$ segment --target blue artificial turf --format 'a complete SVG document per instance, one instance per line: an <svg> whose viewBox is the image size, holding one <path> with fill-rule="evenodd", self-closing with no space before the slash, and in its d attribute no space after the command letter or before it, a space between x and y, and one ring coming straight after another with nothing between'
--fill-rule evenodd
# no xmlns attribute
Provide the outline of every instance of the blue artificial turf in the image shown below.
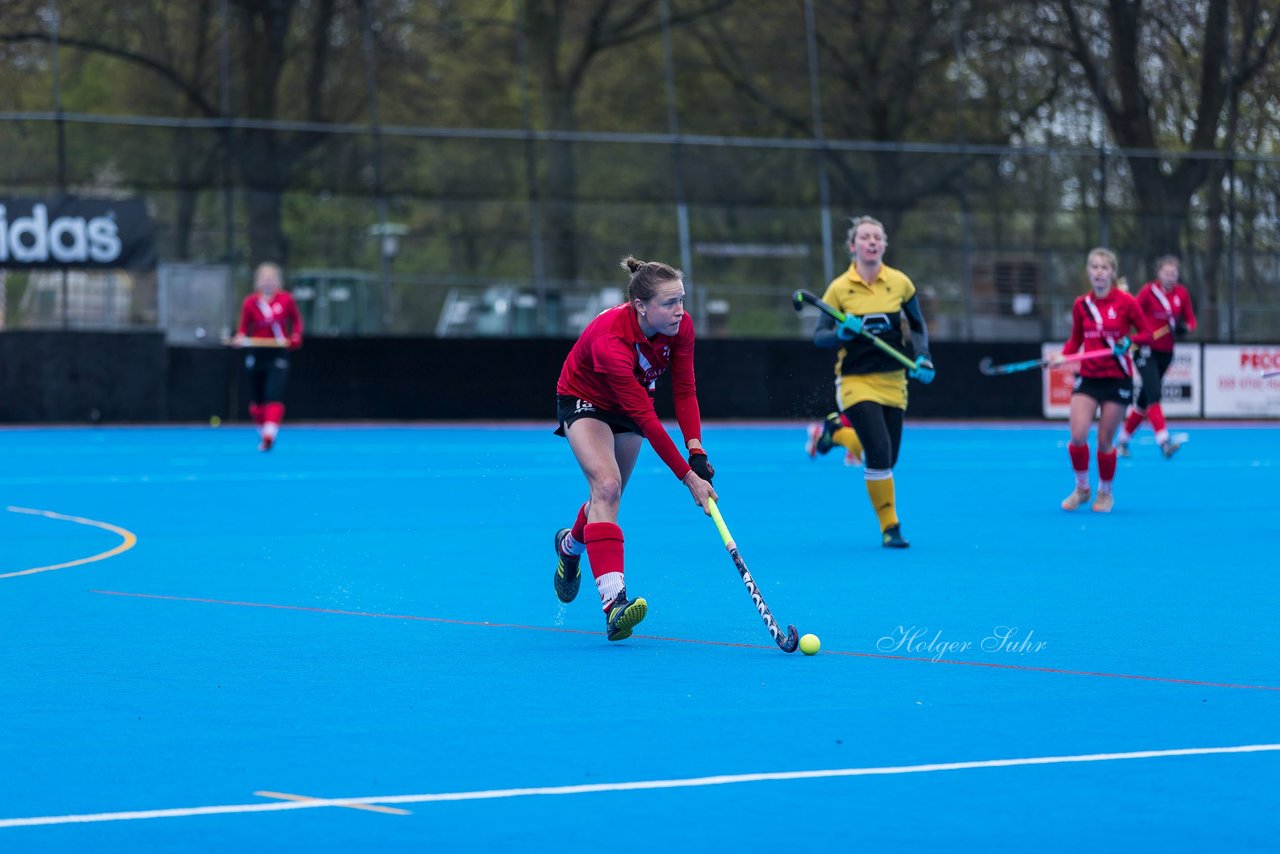
<svg viewBox="0 0 1280 854"><path fill-rule="evenodd" d="M629 592L649 599L649 616L631 640L611 645L589 577L577 602L562 607L552 592L552 537L586 497L583 479L551 425L290 426L269 455L244 426L0 430L0 676L0 851L441 850L854 850L862 846L979 850L1010 840L1041 851L1270 848L1280 827L1280 753L1273 751L943 770L392 804L409 815L336 807L78 822L56 816L285 802L259 790L313 797L401 796L1010 759L1280 743L1280 601L1277 594L1276 427L1186 424L1187 446L1166 462L1146 434L1118 470L1114 513L1059 510L1072 485L1063 424L917 424L909 421L895 480L907 551L883 550L859 469L804 456L801 425L705 425L723 515L777 619L822 637L819 656L785 655L773 645L711 523L647 447L623 502ZM36 573L13 573L90 558L120 546L123 536L101 523L136 535L136 546L114 557ZM55 817L55 824L4 827L5 819Z"/></svg>

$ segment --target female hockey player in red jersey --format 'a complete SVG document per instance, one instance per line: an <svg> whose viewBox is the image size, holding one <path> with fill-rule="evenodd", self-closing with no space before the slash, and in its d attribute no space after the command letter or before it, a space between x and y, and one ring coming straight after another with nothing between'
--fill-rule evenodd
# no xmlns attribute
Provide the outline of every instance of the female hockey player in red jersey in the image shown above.
<svg viewBox="0 0 1280 854"><path fill-rule="evenodd" d="M706 498L718 498L711 484L714 471L702 446L700 414L694 376L694 326L684 307L683 273L663 263L641 261L629 256L621 263L629 273L628 301L601 313L587 325L564 362L557 385L558 435L564 435L587 481L590 499L579 508L574 524L555 535L557 562L554 584L559 600L570 603L579 591L581 554L586 553L604 608L608 641L627 638L647 613L646 599L628 597L624 579L623 534L617 523L621 497L645 439L706 512ZM671 371L675 411L688 459L676 446L655 412L652 396L657 378Z"/></svg>

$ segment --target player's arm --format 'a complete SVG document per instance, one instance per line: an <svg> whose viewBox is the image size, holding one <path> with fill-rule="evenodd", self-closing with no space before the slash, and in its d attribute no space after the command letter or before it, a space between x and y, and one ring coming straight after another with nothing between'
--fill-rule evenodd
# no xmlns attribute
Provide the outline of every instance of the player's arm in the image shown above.
<svg viewBox="0 0 1280 854"><path fill-rule="evenodd" d="M817 348L832 349L843 345L844 341L837 333L837 322L825 312L820 312L815 325L813 336L813 342ZM823 301L834 308L846 314L833 295L833 289L829 286L823 297Z"/></svg>
<svg viewBox="0 0 1280 854"><path fill-rule="evenodd" d="M1151 320L1138 302L1134 299L1129 319L1134 330L1138 330L1126 336L1127 341L1139 345L1150 345L1156 336ZM1127 349L1127 343L1124 348Z"/></svg>
<svg viewBox="0 0 1280 854"><path fill-rule="evenodd" d="M713 479L715 470L709 461L701 440L700 408L696 394L696 384L694 366L694 337L692 321L688 320L682 323L681 329L672 346L671 370L676 418L688 452L687 461L696 474L709 482Z"/></svg>
<svg viewBox="0 0 1280 854"><path fill-rule="evenodd" d="M1050 364L1054 366L1061 365L1060 358L1074 353L1080 350L1083 344L1083 322L1081 305L1078 300L1073 306L1072 313L1072 327L1070 335L1060 353L1050 359Z"/></svg>
<svg viewBox="0 0 1280 854"><path fill-rule="evenodd" d="M1194 332L1197 327L1197 319L1195 315L1189 293L1183 288L1183 299L1181 305L1181 316L1186 332Z"/></svg>
<svg viewBox="0 0 1280 854"><path fill-rule="evenodd" d="M912 297L903 304L902 309L906 317L908 325L912 333L912 344L917 353L928 354L930 350L926 323L916 295Z"/></svg>
<svg viewBox="0 0 1280 854"><path fill-rule="evenodd" d="M1168 316L1167 323L1156 323L1157 313L1164 308L1155 294L1155 290L1161 286L1157 283L1147 283L1140 291L1136 298L1142 312L1146 317L1153 332L1153 337L1159 337L1164 334L1176 332L1176 316L1172 313ZM1156 331L1161 328L1165 329L1163 333Z"/></svg>
<svg viewBox="0 0 1280 854"><path fill-rule="evenodd" d="M646 408L642 411L627 409L628 413L638 422L645 437L656 452L689 491L695 503L709 515L707 497L718 501L719 497L710 481L714 471L710 467L705 454L691 454L688 462L684 459L654 411L647 394L632 377L630 388L646 402ZM705 474L699 471L699 466L705 466L707 470ZM610 381L614 379L611 374Z"/></svg>
<svg viewBox="0 0 1280 854"><path fill-rule="evenodd" d="M912 333L912 344L916 354L916 368L908 372L909 376L927 384L933 380L935 373L934 365L931 360L927 328L917 296L913 294L902 306L902 310L906 317L908 325Z"/></svg>
<svg viewBox="0 0 1280 854"><path fill-rule="evenodd" d="M253 319L253 314L252 307L248 299L242 305L239 322L233 342L238 346L242 346L250 336L249 329Z"/></svg>
<svg viewBox="0 0 1280 854"><path fill-rule="evenodd" d="M838 347L844 343L837 333L835 320L825 313L819 313L813 334L813 343L817 348L830 349Z"/></svg>
<svg viewBox="0 0 1280 854"><path fill-rule="evenodd" d="M289 349L297 349L302 346L303 336L303 322L296 302L290 294L286 313L287 317L290 322L289 345Z"/></svg>

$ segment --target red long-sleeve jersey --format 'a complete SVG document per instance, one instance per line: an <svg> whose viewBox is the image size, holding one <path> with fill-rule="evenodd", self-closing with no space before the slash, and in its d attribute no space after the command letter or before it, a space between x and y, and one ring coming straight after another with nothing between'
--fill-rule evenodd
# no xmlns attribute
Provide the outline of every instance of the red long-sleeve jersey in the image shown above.
<svg viewBox="0 0 1280 854"><path fill-rule="evenodd" d="M588 324L566 358L556 386L557 394L570 395L591 402L602 410L626 414L636 422L655 451L678 478L683 478L691 469L657 416L650 393L658 377L671 370L676 417L686 444L693 439L701 440L700 409L697 401L694 371L694 327L690 315L685 313L675 336L659 334L648 340L641 330L636 312L629 302L605 310Z"/></svg>
<svg viewBox="0 0 1280 854"><path fill-rule="evenodd" d="M295 301L287 291L279 290L269 299L257 292L251 293L243 301L237 333L252 338L272 338L288 342L290 349L300 348L302 341L303 323Z"/></svg>
<svg viewBox="0 0 1280 854"><path fill-rule="evenodd" d="M1113 287L1105 298L1099 299L1091 293L1077 298L1072 308L1072 332L1063 349L1063 355L1070 355L1084 348L1084 352L1107 349L1126 336L1134 343L1147 345L1152 343L1153 337L1148 319L1133 296ZM1121 378L1133 375L1132 356L1117 357L1109 353L1105 356L1082 360L1078 371L1081 376L1095 378Z"/></svg>
<svg viewBox="0 0 1280 854"><path fill-rule="evenodd" d="M1168 326L1168 333L1154 339L1151 345L1152 349L1167 352L1173 351L1176 330L1179 320L1193 331L1197 324L1188 290L1180 283L1175 284L1171 291L1165 291L1157 280L1152 280L1143 285L1137 296L1138 303L1149 319L1154 330Z"/></svg>

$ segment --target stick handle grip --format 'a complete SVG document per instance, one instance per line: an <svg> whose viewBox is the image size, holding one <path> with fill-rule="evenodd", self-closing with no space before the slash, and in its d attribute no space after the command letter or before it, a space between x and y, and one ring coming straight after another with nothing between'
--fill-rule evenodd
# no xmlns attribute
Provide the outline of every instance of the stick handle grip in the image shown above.
<svg viewBox="0 0 1280 854"><path fill-rule="evenodd" d="M732 551L737 547L731 535L714 499L708 497L706 500L707 504L707 508L727 550Z"/></svg>

